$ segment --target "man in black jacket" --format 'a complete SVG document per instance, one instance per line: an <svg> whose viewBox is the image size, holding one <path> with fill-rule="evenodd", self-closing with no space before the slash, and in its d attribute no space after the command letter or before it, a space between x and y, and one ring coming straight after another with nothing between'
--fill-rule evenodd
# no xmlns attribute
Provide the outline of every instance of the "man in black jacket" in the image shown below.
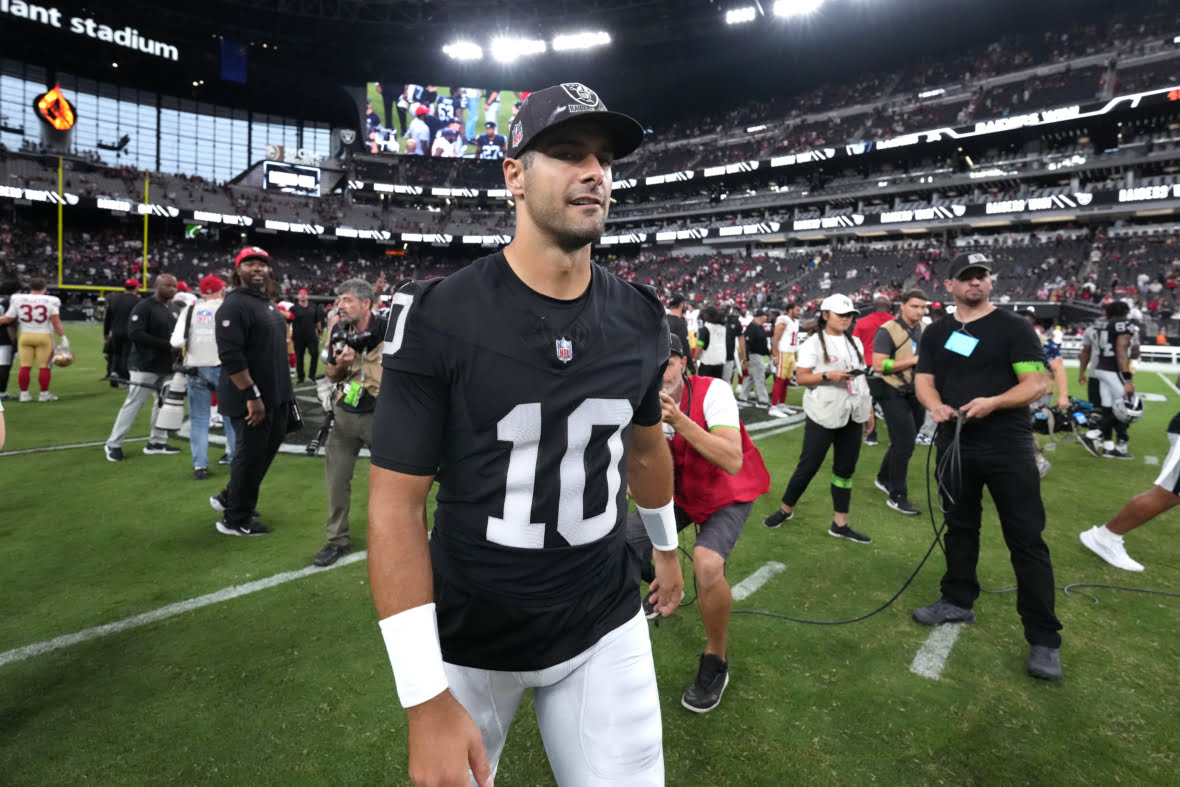
<svg viewBox="0 0 1180 787"><path fill-rule="evenodd" d="M293 316L292 327L292 338L296 360L297 383L303 383L305 379L304 368L304 355L310 356L310 368L307 375L314 381L316 377L319 348L318 336L322 327L322 322L318 306L309 300L309 293L307 289L299 289L297 296L297 301L289 310Z"/></svg>
<svg viewBox="0 0 1180 787"><path fill-rule="evenodd" d="M269 533L269 528L257 520L255 511L261 483L286 434L290 407L295 397L289 374L287 351L287 323L269 294L272 284L269 253L253 245L237 253L230 291L217 314L216 335L222 374L218 388L219 413L232 420L236 441L232 459L230 482L223 491L210 499L211 507L225 515L216 524L218 531L226 535L255 536Z"/></svg>
<svg viewBox="0 0 1180 787"><path fill-rule="evenodd" d="M154 398L149 441L142 451L146 454L177 454L180 450L166 443L168 433L156 426L160 403L158 389L172 373L173 355L170 340L176 317L167 305L177 291L177 282L174 276L160 273L156 279L153 298L140 300L131 312L128 322L130 384L127 395L104 447L106 458L113 462L124 461L122 446L127 434L150 395Z"/></svg>
<svg viewBox="0 0 1180 787"><path fill-rule="evenodd" d="M125 281L123 292L106 295L103 328L104 350L107 356L107 376L124 380L128 379L128 368L130 345L128 335L131 312L141 299L138 293L139 283L136 279L130 278ZM120 384L112 379L110 387L116 387Z"/></svg>

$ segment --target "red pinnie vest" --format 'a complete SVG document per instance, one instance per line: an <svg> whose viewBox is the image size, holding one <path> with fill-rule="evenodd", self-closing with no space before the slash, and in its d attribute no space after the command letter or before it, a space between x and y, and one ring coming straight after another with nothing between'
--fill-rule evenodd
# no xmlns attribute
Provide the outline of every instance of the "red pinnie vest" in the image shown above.
<svg viewBox="0 0 1180 787"><path fill-rule="evenodd" d="M702 523L721 508L740 502L751 502L769 490L770 477L760 453L753 444L744 426L740 425L743 462L739 473L732 476L703 457L677 432L670 442L675 471L675 501L695 523ZM704 401L710 383L724 383L711 377L691 376L684 380L692 395L682 396L681 409L694 423L707 430L704 408Z"/></svg>

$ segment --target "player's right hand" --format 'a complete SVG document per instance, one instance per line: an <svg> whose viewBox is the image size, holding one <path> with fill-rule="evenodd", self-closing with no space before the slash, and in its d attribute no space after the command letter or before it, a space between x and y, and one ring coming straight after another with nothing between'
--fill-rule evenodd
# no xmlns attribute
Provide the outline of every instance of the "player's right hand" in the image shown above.
<svg viewBox="0 0 1180 787"><path fill-rule="evenodd" d="M828 382L842 383L848 381L852 376L849 371L841 370L827 371Z"/></svg>
<svg viewBox="0 0 1180 787"><path fill-rule="evenodd" d="M406 709L409 725L409 774L412 784L418 787L469 787L469 773L480 787L493 787L493 779L480 732L468 713L447 689L427 702Z"/></svg>
<svg viewBox="0 0 1180 787"><path fill-rule="evenodd" d="M946 404L940 404L930 411L932 419L937 423L942 423L956 419L958 416L958 411Z"/></svg>
<svg viewBox="0 0 1180 787"><path fill-rule="evenodd" d="M653 560L656 576L649 586L650 598L654 601L656 610L664 617L671 615L678 607L684 596L684 581L678 557L677 550L653 550Z"/></svg>

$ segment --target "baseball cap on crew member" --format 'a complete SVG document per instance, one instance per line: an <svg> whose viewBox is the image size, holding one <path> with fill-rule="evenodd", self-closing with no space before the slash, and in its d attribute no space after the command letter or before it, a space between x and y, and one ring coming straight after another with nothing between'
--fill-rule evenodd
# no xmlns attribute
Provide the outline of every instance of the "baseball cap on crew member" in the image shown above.
<svg viewBox="0 0 1180 787"><path fill-rule="evenodd" d="M993 262L988 255L977 252L959 254L952 259L947 279L957 279L968 270L975 268L980 268L990 273Z"/></svg>
<svg viewBox="0 0 1180 787"><path fill-rule="evenodd" d="M669 334L670 354L676 354L682 357L686 357L685 351L681 340L679 336L675 334Z"/></svg>
<svg viewBox="0 0 1180 787"><path fill-rule="evenodd" d="M297 291L297 295L310 295L309 290L305 288L302 288Z"/></svg>
<svg viewBox="0 0 1180 787"><path fill-rule="evenodd" d="M124 281L124 286L130 288L137 288L137 289L141 286L139 281L134 278L129 278Z"/></svg>
<svg viewBox="0 0 1180 787"><path fill-rule="evenodd" d="M497 128L497 123L494 121L487 121L485 124L485 128L490 128L492 129Z"/></svg>
<svg viewBox="0 0 1180 787"><path fill-rule="evenodd" d="M415 111L416 115L420 116L429 114L430 110L429 107L420 104Z"/></svg>
<svg viewBox="0 0 1180 787"><path fill-rule="evenodd" d="M199 283L199 292L202 294L212 294L221 291L226 285L225 281L213 274L209 274L202 278Z"/></svg>
<svg viewBox="0 0 1180 787"><path fill-rule="evenodd" d="M824 299L820 305L819 310L838 315L853 314L859 315L860 313L848 296L840 293L836 293L831 295Z"/></svg>
<svg viewBox="0 0 1180 787"><path fill-rule="evenodd" d="M187 283L183 281L179 281L177 285L178 291L185 292L191 292L191 289Z"/></svg>
<svg viewBox="0 0 1180 787"><path fill-rule="evenodd" d="M543 132L570 121L586 119L599 123L610 138L615 160L621 159L639 147L644 138L644 129L635 119L625 114L608 111L596 92L581 83L563 83L530 94L511 123L507 157L516 159L531 146Z"/></svg>
<svg viewBox="0 0 1180 787"><path fill-rule="evenodd" d="M457 130L447 127L449 128L445 128L440 132L442 136L448 139L452 139L456 138L457 134Z"/></svg>
<svg viewBox="0 0 1180 787"><path fill-rule="evenodd" d="M235 267L238 267L243 261L253 258L258 258L264 260L269 266L270 260L270 255L262 248L255 246L248 246L240 250L235 257Z"/></svg>

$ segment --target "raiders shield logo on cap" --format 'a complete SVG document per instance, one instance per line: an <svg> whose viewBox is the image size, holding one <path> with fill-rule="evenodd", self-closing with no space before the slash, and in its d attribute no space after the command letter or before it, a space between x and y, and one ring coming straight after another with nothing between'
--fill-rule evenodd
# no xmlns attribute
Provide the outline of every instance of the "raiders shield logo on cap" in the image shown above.
<svg viewBox="0 0 1180 787"><path fill-rule="evenodd" d="M584 105L591 107L597 107L600 102L596 92L581 83L562 83L561 88L573 99Z"/></svg>
<svg viewBox="0 0 1180 787"><path fill-rule="evenodd" d="M354 129L340 129L340 138L343 145L347 146L353 144L356 138L356 133Z"/></svg>
<svg viewBox="0 0 1180 787"><path fill-rule="evenodd" d="M556 357L563 363L569 363L572 359L573 353L572 342L568 339L564 337L556 340L555 344L556 352Z"/></svg>

